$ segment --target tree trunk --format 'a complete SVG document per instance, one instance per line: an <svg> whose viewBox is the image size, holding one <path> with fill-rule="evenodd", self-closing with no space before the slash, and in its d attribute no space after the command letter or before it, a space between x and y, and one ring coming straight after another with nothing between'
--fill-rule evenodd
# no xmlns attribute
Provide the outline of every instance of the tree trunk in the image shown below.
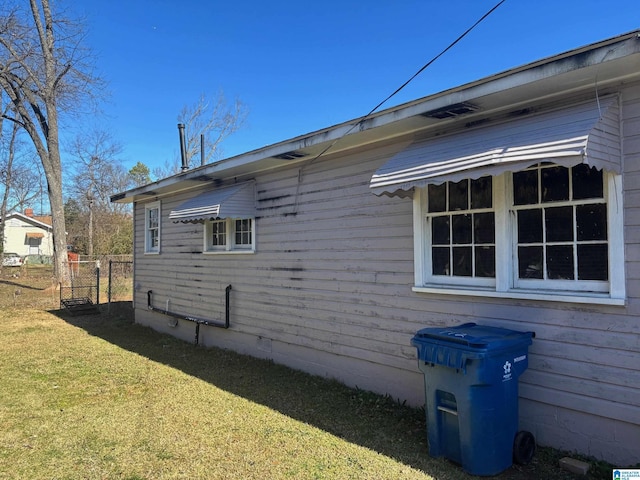
<svg viewBox="0 0 640 480"><path fill-rule="evenodd" d="M54 258L55 275L59 283L64 283L69 277L66 236L66 229L64 215L64 209L62 191L62 184L59 178L48 179L48 190L52 217Z"/></svg>
<svg viewBox="0 0 640 480"><path fill-rule="evenodd" d="M52 218L55 274L58 282L64 283L69 277L68 261L63 196L62 174L58 138L58 133L57 112L54 105L50 110L48 108L49 118L49 129L46 138L48 154L44 155L47 161L43 162L45 169L45 175L47 180L50 205Z"/></svg>

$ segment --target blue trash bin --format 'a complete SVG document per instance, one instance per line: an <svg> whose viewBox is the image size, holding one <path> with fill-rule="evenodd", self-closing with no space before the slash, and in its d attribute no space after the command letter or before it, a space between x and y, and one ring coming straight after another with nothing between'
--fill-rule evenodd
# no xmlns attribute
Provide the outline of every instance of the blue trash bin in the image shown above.
<svg viewBox="0 0 640 480"><path fill-rule="evenodd" d="M518 378L528 367L528 348L535 334L531 332L523 332L468 323L459 326L447 328L427 328L417 331L411 342L417 349L419 367L425 378L425 407L427 418L427 432L430 455L436 457L442 456L462 465L463 469L473 475L485 476L498 474L512 465L514 458L520 463L528 463L535 450L535 441L529 432L518 432Z"/></svg>

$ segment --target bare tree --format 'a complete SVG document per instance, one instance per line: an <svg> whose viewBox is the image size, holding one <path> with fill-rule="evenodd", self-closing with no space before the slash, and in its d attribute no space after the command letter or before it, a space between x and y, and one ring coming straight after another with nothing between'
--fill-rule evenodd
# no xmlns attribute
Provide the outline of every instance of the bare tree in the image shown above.
<svg viewBox="0 0 640 480"><path fill-rule="evenodd" d="M7 210L7 206L9 198L13 166L13 162L15 157L15 144L18 126L15 123L11 131L9 142L2 142L7 145L6 152L6 162L4 162L0 177L0 179L4 185L4 190L0 206L0 241L2 244L2 248L0 251L0 272L2 269L2 264L4 260L4 253L5 229ZM0 136L4 141L3 130L4 123L2 118L0 118Z"/></svg>
<svg viewBox="0 0 640 480"><path fill-rule="evenodd" d="M41 200L42 191L41 186L41 171L38 167L37 161L32 154L26 157L16 158L17 163L14 162L9 191L12 202L8 205L9 211L24 211L27 207L31 207ZM37 167L34 170L34 159ZM40 208L41 213L43 208Z"/></svg>
<svg viewBox="0 0 640 480"><path fill-rule="evenodd" d="M221 145L225 139L242 127L247 115L247 108L238 98L230 105L221 90L215 99L211 100L203 93L194 105L184 105L178 116L178 123L185 124L186 149L186 163L189 168L201 165L202 138L204 138L204 160L205 164L222 157ZM181 163L178 158L173 161L166 160L163 165L154 168L151 172L156 179L168 177L181 172ZM176 142L178 137L176 132Z"/></svg>
<svg viewBox="0 0 640 480"><path fill-rule="evenodd" d="M247 114L247 110L244 104L237 99L230 104L221 90L214 99L208 99L203 93L195 104L184 106L178 117L179 122L185 124L186 140L186 158L190 167L196 166L200 163L201 141L201 136L204 135L205 163L209 163L213 159L220 158L221 154L220 145L227 137L237 131L243 124Z"/></svg>
<svg viewBox="0 0 640 480"><path fill-rule="evenodd" d="M92 75L87 62L90 58L82 47L82 28L67 18L54 16L48 0L29 0L30 11L24 11L17 5L11 9L3 7L4 12L0 17L0 86L10 99L15 115L4 116L25 129L33 143L44 169L53 223L54 249L54 263L58 280L66 279L66 234L63 199L63 188L59 141L60 115L72 112L83 98L89 97L98 82Z"/></svg>
<svg viewBox="0 0 640 480"><path fill-rule="evenodd" d="M130 176L118 158L122 151L122 147L105 131L95 130L87 134L78 136L71 144L71 153L75 160L75 173L71 178L72 182L67 190L75 201L80 211L88 213L87 224L87 254L94 255L94 242L96 238L96 222L104 224L105 218L124 214L127 206L110 202L110 194L114 191L122 191L127 189L132 183Z"/></svg>
<svg viewBox="0 0 640 480"><path fill-rule="evenodd" d="M0 115L0 243L3 247L5 224L4 220L8 214L17 211L22 211L34 201L40 197L41 191L39 183L41 179L39 168L34 173L33 164L33 151L27 147L20 137L23 130L18 124L11 122L5 122L3 116ZM5 115L9 111L11 105L3 105ZM0 103L4 98L0 90Z"/></svg>

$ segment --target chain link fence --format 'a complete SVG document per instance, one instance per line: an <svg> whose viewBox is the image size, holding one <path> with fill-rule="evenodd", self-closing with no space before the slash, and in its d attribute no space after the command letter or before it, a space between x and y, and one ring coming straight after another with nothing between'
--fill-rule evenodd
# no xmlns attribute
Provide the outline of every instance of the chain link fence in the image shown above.
<svg viewBox="0 0 640 480"><path fill-rule="evenodd" d="M113 307L116 303L122 306L122 303L126 303L125 307L132 307L133 301L133 260L109 260L108 267L108 278L107 297L108 311L111 312Z"/></svg>
<svg viewBox="0 0 640 480"><path fill-rule="evenodd" d="M90 257L85 255L76 257L68 264L70 276L69 280L63 284L59 284L55 277L50 257L41 259L30 255L28 261L17 267L0 267L0 308L12 306L17 307L54 308L63 307L63 300L69 302L73 299L89 299L94 306L108 304L109 311L116 306L131 309L133 298L133 255L103 255Z"/></svg>

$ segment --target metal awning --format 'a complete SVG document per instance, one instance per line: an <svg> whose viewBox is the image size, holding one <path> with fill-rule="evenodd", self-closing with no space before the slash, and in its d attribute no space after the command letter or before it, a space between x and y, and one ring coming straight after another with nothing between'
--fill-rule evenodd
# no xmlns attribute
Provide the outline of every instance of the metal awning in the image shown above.
<svg viewBox="0 0 640 480"><path fill-rule="evenodd" d="M248 182L227 187L224 187L204 192L186 201L176 209L170 212L169 218L175 222L195 222L207 220L214 218L245 218L255 216L255 182Z"/></svg>
<svg viewBox="0 0 640 480"><path fill-rule="evenodd" d="M44 238L44 233L38 232L27 232L26 235L26 239L40 239Z"/></svg>
<svg viewBox="0 0 640 480"><path fill-rule="evenodd" d="M618 98L610 97L545 113L520 116L509 121L415 142L394 156L374 174L370 182L371 191L377 195L404 195L413 188L450 181L456 182L466 178L474 179L487 175L497 175L510 171L519 171L539 162L551 162L568 167L582 163L621 174L621 155Z"/></svg>

